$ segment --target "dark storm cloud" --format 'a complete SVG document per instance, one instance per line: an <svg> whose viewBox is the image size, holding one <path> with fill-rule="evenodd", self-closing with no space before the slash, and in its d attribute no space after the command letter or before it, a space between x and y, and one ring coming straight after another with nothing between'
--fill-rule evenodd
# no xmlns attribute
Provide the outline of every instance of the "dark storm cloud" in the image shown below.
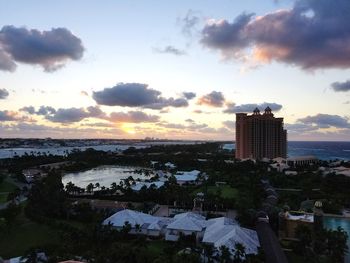
<svg viewBox="0 0 350 263"><path fill-rule="evenodd" d="M156 122L159 120L159 116L147 114L141 111L130 111L126 113L122 112L113 112L109 115L101 110L99 106L90 106L86 108L61 108L57 109L57 110L50 106L41 106L37 112L33 106L28 106L20 109L20 111L26 112L33 115L39 115L44 116L44 118L52 122L66 124L76 123L88 118L93 118L113 122L126 122L131 123L152 122Z"/></svg>
<svg viewBox="0 0 350 263"><path fill-rule="evenodd" d="M147 114L141 111L130 111L126 113L122 112L112 112L108 118L109 121L116 122L135 123L148 123L155 122L159 121L159 117L160 116Z"/></svg>
<svg viewBox="0 0 350 263"><path fill-rule="evenodd" d="M332 127L339 128L350 128L350 124L348 120L348 118L342 117L338 115L320 114L316 114L318 115L310 116L306 116L308 117L298 119L298 122L308 125L313 125L314 127L321 128L328 128Z"/></svg>
<svg viewBox="0 0 350 263"><path fill-rule="evenodd" d="M350 80L343 82L335 82L331 84L331 86L335 92L345 92L350 91Z"/></svg>
<svg viewBox="0 0 350 263"><path fill-rule="evenodd" d="M9 92L5 89L0 89L0 99L5 99L9 96Z"/></svg>
<svg viewBox="0 0 350 263"><path fill-rule="evenodd" d="M56 113L46 115L45 118L53 122L64 123L70 123L79 122L84 119L89 117L89 114L85 109L81 108L76 108L72 107L74 108L66 108L68 109L61 108L57 109Z"/></svg>
<svg viewBox="0 0 350 263"><path fill-rule="evenodd" d="M178 56L182 56L187 54L186 51L182 50L170 45L167 46L163 48L153 48L154 52L164 54L170 54Z"/></svg>
<svg viewBox="0 0 350 263"><path fill-rule="evenodd" d="M13 61L11 57L1 48L1 43L0 45L0 70L4 71L8 71L11 72L15 71L16 67L16 65Z"/></svg>
<svg viewBox="0 0 350 263"><path fill-rule="evenodd" d="M195 123L195 121L194 120L189 118L190 119L186 119L185 122L190 123Z"/></svg>
<svg viewBox="0 0 350 263"><path fill-rule="evenodd" d="M225 101L224 94L223 96L222 92L212 91L211 93L204 95L198 99L198 100L197 104L201 105L205 105L213 107L221 107L224 105Z"/></svg>
<svg viewBox="0 0 350 263"><path fill-rule="evenodd" d="M88 113L88 117L99 118L104 118L106 117L106 113L103 112L99 107L100 106L90 106L86 108L86 110Z"/></svg>
<svg viewBox="0 0 350 263"><path fill-rule="evenodd" d="M65 28L54 28L48 31L41 31L34 29L28 29L23 27L19 28L14 26L4 26L0 31L0 69L10 71L14 71L16 67L16 62L24 63L34 65L39 65L43 67L45 71L49 72L54 71L62 67L70 60L80 60L82 57L84 52L84 48L80 39Z"/></svg>
<svg viewBox="0 0 350 263"><path fill-rule="evenodd" d="M49 106L41 106L37 112L36 113L37 115L41 115L54 114L56 111L53 107Z"/></svg>
<svg viewBox="0 0 350 263"><path fill-rule="evenodd" d="M293 65L299 66L304 69L335 68L350 68L350 1L346 0L299 0L294 3L293 8L286 10L280 10L258 17L254 17L250 14L242 14L231 23L225 20L209 20L202 31L201 43L205 46L209 48L221 51L226 58L238 57L245 58L251 54L255 60L262 62L278 61Z"/></svg>
<svg viewBox="0 0 350 263"><path fill-rule="evenodd" d="M182 93L183 97L184 97L188 100L190 100L196 97L196 93L192 92L184 92Z"/></svg>
<svg viewBox="0 0 350 263"><path fill-rule="evenodd" d="M18 113L16 112L6 110L2 110L2 112L0 109L0 121L21 121L26 119L18 115Z"/></svg>
<svg viewBox="0 0 350 263"><path fill-rule="evenodd" d="M116 106L139 107L153 109L162 109L168 107L187 107L188 103L186 99L182 98L165 98L161 96L161 92L150 88L149 89L147 84L135 83L118 83L117 85L111 88L106 88L101 91L93 92L93 98L99 105Z"/></svg>
<svg viewBox="0 0 350 263"><path fill-rule="evenodd" d="M257 104L254 103L250 104L246 104L236 105L233 103L229 104L227 108L224 111L224 113L230 113L249 112L253 112L254 109L257 108L261 111L264 111L266 107L271 107L269 108L273 111L278 111L282 109L282 104L263 102L265 103Z"/></svg>
<svg viewBox="0 0 350 263"><path fill-rule="evenodd" d="M288 133L294 133L299 134L306 133L318 130L319 128L316 126L311 125L313 124L298 123L294 123L296 124L285 124L285 127L288 131Z"/></svg>
<svg viewBox="0 0 350 263"><path fill-rule="evenodd" d="M54 114L56 111L53 107L49 106L40 106L39 110L37 111L36 111L34 106L25 106L20 109L20 111L27 112L29 114L43 115Z"/></svg>
<svg viewBox="0 0 350 263"><path fill-rule="evenodd" d="M148 84L134 83L120 83L115 86L111 88L106 88L101 91L93 92L93 97L96 102L101 105L114 106L118 106L139 107L147 105L151 105L155 103L159 102L160 98L161 92L153 89L148 88Z"/></svg>
<svg viewBox="0 0 350 263"><path fill-rule="evenodd" d="M19 110L25 112L26 112L30 114L35 114L36 112L34 107L32 106L27 106L23 107Z"/></svg>
<svg viewBox="0 0 350 263"><path fill-rule="evenodd" d="M207 23L202 31L202 36L201 43L210 48L217 49L227 52L228 51L231 53L233 50L235 52L246 47L249 43L245 32L245 28L252 18L253 14L246 14L244 13L237 17L233 23L229 23L229 22L225 20L221 20L214 22L212 21Z"/></svg>
<svg viewBox="0 0 350 263"><path fill-rule="evenodd" d="M45 118L53 122L66 123L70 123L79 122L86 118L108 119L107 114L102 111L98 106L90 106L86 108L60 108L56 110L54 108L47 106L45 107L43 106L39 109L43 109L42 108L46 110L46 114L41 114L41 115L45 115ZM41 112L45 113L45 111Z"/></svg>

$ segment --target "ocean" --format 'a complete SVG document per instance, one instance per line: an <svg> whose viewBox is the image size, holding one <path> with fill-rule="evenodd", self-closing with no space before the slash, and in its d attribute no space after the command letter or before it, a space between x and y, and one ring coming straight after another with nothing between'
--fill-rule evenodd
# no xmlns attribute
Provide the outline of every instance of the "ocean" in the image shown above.
<svg viewBox="0 0 350 263"><path fill-rule="evenodd" d="M336 141L338 142L322 141L289 141L288 144L288 154L287 152L288 157L302 156L309 155L313 155L322 160L333 160L337 159L342 160L350 160L350 142L344 142ZM226 144L222 147L225 149L234 149L236 144L232 144Z"/></svg>
<svg viewBox="0 0 350 263"><path fill-rule="evenodd" d="M313 155L322 160L333 160L337 159L344 160L350 160L350 142L338 142L316 141L288 141L288 157L302 156L309 155ZM0 159L6 158L10 158L16 155L20 156L26 153L30 154L32 151L34 154L43 153L48 153L56 155L64 155L76 148L83 150L91 147L97 150L108 151L114 151L118 150L121 151L126 149L130 146L133 146L137 148L141 148L157 144L194 144L199 142L191 141L185 141L181 142L175 141L171 142L157 142L129 145L102 145L96 146L74 147L39 148L12 148L0 149ZM222 148L230 150L235 149L235 143L230 144L224 144Z"/></svg>

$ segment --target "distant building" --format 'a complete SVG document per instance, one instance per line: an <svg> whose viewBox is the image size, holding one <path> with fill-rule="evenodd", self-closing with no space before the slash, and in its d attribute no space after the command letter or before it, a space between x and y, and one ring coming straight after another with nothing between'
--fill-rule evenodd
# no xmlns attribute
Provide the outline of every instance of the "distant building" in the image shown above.
<svg viewBox="0 0 350 263"><path fill-rule="evenodd" d="M292 167L308 166L311 165L319 163L317 157L313 156L295 156L297 157L292 157L287 159L287 164Z"/></svg>
<svg viewBox="0 0 350 263"><path fill-rule="evenodd" d="M197 178L198 180L198 177L201 172L197 170L193 170L191 171L178 171L175 175L176 180L179 185L188 184L194 184L198 183Z"/></svg>
<svg viewBox="0 0 350 263"><path fill-rule="evenodd" d="M274 115L269 107L267 107L262 115L257 107L251 116L244 113L236 113L236 158L241 159L245 159L249 158L256 159L261 159L266 158L273 159L279 157L286 158L287 152L287 132L283 127L283 118L275 118Z"/></svg>

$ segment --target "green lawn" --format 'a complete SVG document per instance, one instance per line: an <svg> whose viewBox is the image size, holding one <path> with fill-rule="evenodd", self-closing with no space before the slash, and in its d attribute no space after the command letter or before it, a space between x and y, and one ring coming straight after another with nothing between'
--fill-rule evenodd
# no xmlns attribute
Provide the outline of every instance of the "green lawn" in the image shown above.
<svg viewBox="0 0 350 263"><path fill-rule="evenodd" d="M11 228L6 229L4 233L0 233L0 257L7 258L21 256L29 249L32 247L44 246L48 244L54 244L58 243L59 235L57 231L53 229L48 226L34 222L25 217L23 211L18 217Z"/></svg>
<svg viewBox="0 0 350 263"><path fill-rule="evenodd" d="M2 181L4 182L0 183L0 204L7 202L7 198L8 194L9 193L15 190L17 187L13 184L6 181Z"/></svg>
<svg viewBox="0 0 350 263"><path fill-rule="evenodd" d="M3 192L11 192L17 188L17 186L15 186L15 185L4 180L0 185L0 193Z"/></svg>
<svg viewBox="0 0 350 263"><path fill-rule="evenodd" d="M7 201L7 197L8 193L0 193L0 204L8 202Z"/></svg>
<svg viewBox="0 0 350 263"><path fill-rule="evenodd" d="M216 194L220 193L221 198L226 199L234 199L236 198L238 194L238 190L228 185L222 185L218 186L208 186L207 189L208 193L215 195ZM195 191L194 194L198 193L199 192L205 192L205 190L204 186Z"/></svg>
<svg viewBox="0 0 350 263"><path fill-rule="evenodd" d="M297 255L294 252L288 251L284 254L286 254L288 261L288 262L293 263L301 263L305 262L303 258L302 257Z"/></svg>
<svg viewBox="0 0 350 263"><path fill-rule="evenodd" d="M164 240L153 240L149 242L148 243L148 248L149 252L155 255L158 255L162 253L163 251L168 245Z"/></svg>

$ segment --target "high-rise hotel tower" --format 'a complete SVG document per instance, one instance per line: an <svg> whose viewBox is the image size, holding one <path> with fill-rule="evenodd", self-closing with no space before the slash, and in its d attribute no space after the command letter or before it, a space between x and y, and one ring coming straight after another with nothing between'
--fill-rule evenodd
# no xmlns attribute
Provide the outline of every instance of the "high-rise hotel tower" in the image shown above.
<svg viewBox="0 0 350 263"><path fill-rule="evenodd" d="M244 159L248 158L257 159L267 158L272 159L278 157L286 158L287 152L287 132L283 126L283 118L275 118L274 115L269 107L267 107L262 115L257 107L251 116L244 113L236 113L236 153L235 157L239 159Z"/></svg>

